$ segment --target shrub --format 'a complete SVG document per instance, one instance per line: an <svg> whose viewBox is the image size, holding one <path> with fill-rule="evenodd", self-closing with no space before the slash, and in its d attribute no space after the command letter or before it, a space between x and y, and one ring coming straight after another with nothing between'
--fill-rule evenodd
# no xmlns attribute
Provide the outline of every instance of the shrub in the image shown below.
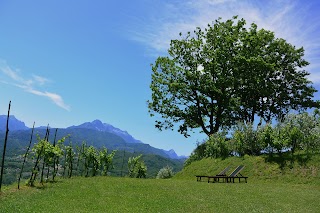
<svg viewBox="0 0 320 213"><path fill-rule="evenodd" d="M158 179L167 179L173 177L174 174L172 170L172 167L168 166L167 166L163 168L159 170L159 171L156 177Z"/></svg>

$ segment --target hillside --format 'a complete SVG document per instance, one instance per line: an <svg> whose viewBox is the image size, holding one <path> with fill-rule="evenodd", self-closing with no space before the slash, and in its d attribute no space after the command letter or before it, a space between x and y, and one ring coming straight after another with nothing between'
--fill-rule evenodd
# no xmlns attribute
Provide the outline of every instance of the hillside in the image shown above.
<svg viewBox="0 0 320 213"><path fill-rule="evenodd" d="M182 170L183 166L184 160L174 159L170 159L157 155L146 154L142 156L142 160L144 161L147 167L147 173L146 177L149 178L155 178L160 169L168 165L168 166L172 167L174 172L176 173ZM110 175L113 176L127 176L128 174L127 164L129 157L136 156L139 154L137 153L132 153L128 152L118 151L115 156L114 159L114 169L110 171Z"/></svg>
<svg viewBox="0 0 320 213"><path fill-rule="evenodd" d="M181 171L175 175L174 179L179 179L196 180L195 175L215 175L228 166L232 168L226 173L229 174L239 165L244 165L245 167L241 174L249 177L247 182L278 182L311 183L320 184L320 155L315 153L309 160L303 155L297 155L294 163L293 164L288 160L285 157L281 159L277 157L271 159L266 156L246 156L242 158L238 157L231 157L223 160L219 159L206 158L199 161L196 161L187 166Z"/></svg>
<svg viewBox="0 0 320 213"><path fill-rule="evenodd" d="M127 143L123 138L119 136L109 132L83 128L69 128L65 129L58 129L57 134L57 139L60 139L65 136L70 135L69 139L65 143L67 146L70 142L74 145L80 145L85 141L88 145L92 145L98 148L106 147L110 150L125 150L133 153L135 152L145 154L158 155L166 158L177 159L181 159L174 153L170 155L164 150L153 147L148 144L140 143ZM29 142L30 139L31 129L26 130L10 131L8 139L8 148L11 149L20 150L25 148ZM44 137L46 129L38 128L34 131L33 143L37 143L37 139L36 135L39 135L40 137ZM53 142L55 129L52 129L49 137L49 141ZM5 132L0 130L0 138L5 138ZM0 150L3 148L1 145Z"/></svg>
<svg viewBox="0 0 320 213"><path fill-rule="evenodd" d="M71 143L75 147L85 141L89 146L91 145L97 148L106 147L111 153L111 150L117 150L113 163L114 163L114 168L110 173L111 176L124 176L128 175L127 163L129 157L136 156L143 153L143 159L148 169L147 172L147 178L155 178L160 169L168 165L172 167L175 173L179 171L183 168L184 159L172 159L159 149L149 146L151 145L140 143L126 143L123 138L111 133L107 132L90 129L75 128L73 129L59 129L57 135L57 140L67 135L71 136L65 141L65 145L69 145ZM9 184L16 181L22 165L23 159L21 156L25 153L26 148L29 142L31 130L26 130L10 131L8 141L5 163L5 172L3 182L5 184ZM28 178L32 169L32 159L29 159L25 167L23 174L23 178ZM41 128L37 128L34 133L32 147L37 141L36 134L43 138L46 130ZM52 144L54 140L54 130L50 134L49 140ZM0 138L4 138L5 132L0 131ZM0 146L0 153L4 147ZM73 174L77 174L76 170Z"/></svg>
<svg viewBox="0 0 320 213"><path fill-rule="evenodd" d="M159 155L166 158L177 159L186 159L186 156L178 156L173 149L169 150L169 151L153 147L136 139L126 131L125 131L106 123L102 123L99 119L94 121L72 126L65 128L58 128L57 139L59 139L67 135L71 136L68 142L71 142L75 145L79 145L85 141L88 145L92 145L99 148L104 146L109 149L118 150L125 150L131 152L137 152L145 154ZM19 120L13 115L11 115L9 121L9 134L10 134L8 146L15 149L25 147L28 142L30 137L31 129L26 126L25 123ZM0 115L0 138L4 137L7 117L4 115ZM37 127L35 130L35 135L39 134L42 138L45 134L46 127ZM56 128L51 128L49 140L53 142ZM36 141L36 137L34 137L34 142Z"/></svg>

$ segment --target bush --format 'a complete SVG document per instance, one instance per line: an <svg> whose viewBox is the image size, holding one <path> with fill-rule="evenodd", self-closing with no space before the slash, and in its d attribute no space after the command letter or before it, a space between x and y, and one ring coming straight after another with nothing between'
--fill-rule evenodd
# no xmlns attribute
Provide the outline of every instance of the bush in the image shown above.
<svg viewBox="0 0 320 213"><path fill-rule="evenodd" d="M158 179L167 179L173 177L174 174L172 170L172 167L168 166L167 166L163 168L159 170L159 171L156 177Z"/></svg>

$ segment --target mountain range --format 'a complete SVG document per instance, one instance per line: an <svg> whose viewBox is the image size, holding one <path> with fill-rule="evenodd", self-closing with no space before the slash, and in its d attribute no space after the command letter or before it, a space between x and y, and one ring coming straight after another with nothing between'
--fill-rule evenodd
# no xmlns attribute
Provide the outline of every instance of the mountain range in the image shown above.
<svg viewBox="0 0 320 213"><path fill-rule="evenodd" d="M136 139L130 135L127 131L124 131L109 124L105 123L103 123L99 120L95 120L91 122L86 122L82 124L81 125L68 127L67 129L77 128L90 129L104 132L108 132L119 136L124 139L127 143L142 143L141 141Z"/></svg>
<svg viewBox="0 0 320 213"><path fill-rule="evenodd" d="M104 123L99 120L95 120L91 122L86 122L77 126L75 125L65 128L59 128L57 138L69 135L73 144L80 145L84 140L88 145L93 145L97 147L105 147L109 149L126 150L126 151L143 153L144 154L153 154L172 159L183 159L187 156L178 156L173 149L169 150L165 150L156 148L144 143L141 141L136 139L126 131L120 129L111 125L111 124ZM17 144L20 138L26 140L30 134L30 128L25 125L25 123L17 119L14 115L10 115L9 120L9 131L13 136L13 140L12 144ZM0 131L4 132L6 128L7 116L5 115L0 115ZM45 134L45 127L39 127L35 128L36 134L43 135Z"/></svg>

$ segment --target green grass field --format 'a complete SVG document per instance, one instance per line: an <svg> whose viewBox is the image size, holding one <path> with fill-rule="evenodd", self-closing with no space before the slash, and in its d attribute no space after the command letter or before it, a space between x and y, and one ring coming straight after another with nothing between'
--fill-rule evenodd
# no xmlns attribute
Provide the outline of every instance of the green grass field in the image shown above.
<svg viewBox="0 0 320 213"><path fill-rule="evenodd" d="M16 190L16 185L6 186L0 195L0 213L5 212L91 212L210 212L320 212L320 156L318 154L306 159L304 155L297 155L295 162L291 162L284 157L280 158L274 157L270 159L265 156L252 157L246 156L242 158L236 157L231 157L224 160L208 158L193 162L178 173L171 179L166 180L152 179L137 179L114 177L93 177L89 178L79 177L68 179L60 179L55 183L48 183L43 187L24 187L20 190ZM227 166L231 167L230 172L238 165L246 165L241 173L248 177L248 183L217 183L197 182L195 175L212 175L216 174Z"/></svg>
<svg viewBox="0 0 320 213"><path fill-rule="evenodd" d="M100 177L86 178L79 177L70 179L63 179L53 184L48 183L44 188L29 188L25 187L20 191L13 190L13 186L5 188L0 196L0 212L320 212L319 198L320 196L320 185L305 184L263 183L233 183L235 184L198 182L194 180L171 179L167 180L149 179L136 179L112 177Z"/></svg>

